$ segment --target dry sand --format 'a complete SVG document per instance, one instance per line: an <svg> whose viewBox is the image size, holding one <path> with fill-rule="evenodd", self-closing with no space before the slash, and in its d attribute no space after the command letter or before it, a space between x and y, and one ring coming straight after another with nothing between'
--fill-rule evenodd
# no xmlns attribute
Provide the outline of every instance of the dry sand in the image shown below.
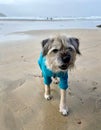
<svg viewBox="0 0 101 130"><path fill-rule="evenodd" d="M21 39L16 40L8 41L0 43L0 130L101 130L101 29L91 30L56 30L32 31L27 31L22 33L32 36L25 40L19 40ZM44 91L44 87L41 75L40 70L37 64L37 60L39 56L41 48L40 44L41 40L57 33L63 33L77 37L80 39L80 49L83 56L77 57L76 66L72 71L69 71L69 88L67 91L68 94L67 99L67 103L69 107L69 114L67 117L63 117L58 111L59 101L60 96L59 91L57 85L52 84L52 91L53 99L50 101L46 101L43 96ZM18 34L20 35L20 31Z"/></svg>

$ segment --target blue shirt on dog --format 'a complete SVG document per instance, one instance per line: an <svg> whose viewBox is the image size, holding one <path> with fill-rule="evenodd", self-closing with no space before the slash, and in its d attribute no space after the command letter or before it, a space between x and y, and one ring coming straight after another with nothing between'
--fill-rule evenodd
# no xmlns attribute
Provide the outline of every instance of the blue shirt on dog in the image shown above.
<svg viewBox="0 0 101 130"><path fill-rule="evenodd" d="M46 59L42 54L41 52L40 57L38 60L38 63L40 67L41 71L42 69L42 74L44 78L44 84L49 85L50 85L50 84L52 81L51 77L59 77L60 78L59 87L62 89L66 90L68 87L68 72L62 72L62 71L55 73L50 70L50 68L49 70L45 64Z"/></svg>

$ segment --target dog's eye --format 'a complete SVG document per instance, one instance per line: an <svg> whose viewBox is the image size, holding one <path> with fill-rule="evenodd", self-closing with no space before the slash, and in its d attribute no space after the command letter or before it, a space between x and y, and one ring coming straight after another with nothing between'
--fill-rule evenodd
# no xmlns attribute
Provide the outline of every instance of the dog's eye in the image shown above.
<svg viewBox="0 0 101 130"><path fill-rule="evenodd" d="M54 49L53 52L56 53L58 52L58 49Z"/></svg>
<svg viewBox="0 0 101 130"><path fill-rule="evenodd" d="M73 51L73 50L70 46L68 49L69 51Z"/></svg>

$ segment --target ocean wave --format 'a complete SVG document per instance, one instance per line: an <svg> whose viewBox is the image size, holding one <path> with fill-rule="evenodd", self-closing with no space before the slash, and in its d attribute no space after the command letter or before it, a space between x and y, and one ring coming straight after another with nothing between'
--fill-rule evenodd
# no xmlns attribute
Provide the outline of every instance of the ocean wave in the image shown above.
<svg viewBox="0 0 101 130"><path fill-rule="evenodd" d="M91 16L89 17L0 17L0 20L17 20L30 21L67 21L80 20L101 20L101 16Z"/></svg>

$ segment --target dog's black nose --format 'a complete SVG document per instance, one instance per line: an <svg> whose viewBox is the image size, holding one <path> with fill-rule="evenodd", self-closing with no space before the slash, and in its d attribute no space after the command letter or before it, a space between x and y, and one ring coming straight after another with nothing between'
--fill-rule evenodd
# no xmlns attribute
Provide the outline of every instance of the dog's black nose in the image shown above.
<svg viewBox="0 0 101 130"><path fill-rule="evenodd" d="M63 57L62 58L63 63L68 63L70 60L71 56L69 54Z"/></svg>

